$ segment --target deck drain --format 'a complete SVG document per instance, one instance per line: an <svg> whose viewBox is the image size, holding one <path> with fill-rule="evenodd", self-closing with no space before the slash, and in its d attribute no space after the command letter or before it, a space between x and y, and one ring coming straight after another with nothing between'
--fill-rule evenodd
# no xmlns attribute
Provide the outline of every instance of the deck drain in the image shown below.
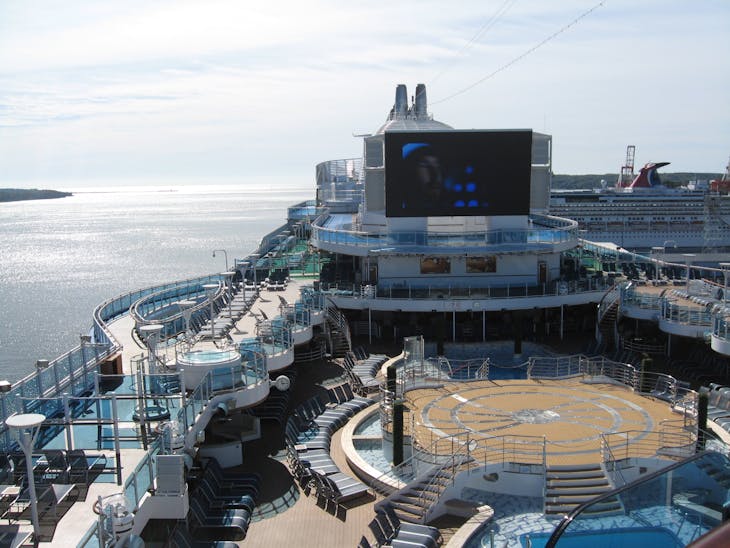
<svg viewBox="0 0 730 548"><path fill-rule="evenodd" d="M522 423L541 424L553 422L560 419L560 415L554 411L541 409L523 409L513 413L513 418L517 421Z"/></svg>

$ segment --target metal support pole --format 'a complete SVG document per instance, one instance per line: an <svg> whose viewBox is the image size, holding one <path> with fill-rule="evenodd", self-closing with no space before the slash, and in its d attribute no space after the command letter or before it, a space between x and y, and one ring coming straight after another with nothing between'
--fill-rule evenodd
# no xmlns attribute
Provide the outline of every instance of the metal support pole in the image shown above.
<svg viewBox="0 0 730 548"><path fill-rule="evenodd" d="M371 309L369 306L368 311L368 328L369 344L373 343L372 342L372 324L371 313Z"/></svg>
<svg viewBox="0 0 730 548"><path fill-rule="evenodd" d="M119 423L117 402L117 398L116 394L112 394L112 415L113 425L112 423L113 430L115 451L117 472L117 485L122 485L121 449L120 447L119 432Z"/></svg>
<svg viewBox="0 0 730 548"><path fill-rule="evenodd" d="M454 305L454 308L452 312L452 342L456 342L456 309Z"/></svg>
<svg viewBox="0 0 730 548"><path fill-rule="evenodd" d="M74 448L72 432L72 419L70 411L69 400L69 396L67 392L62 395L62 399L64 410L64 415L65 423L64 428L66 435L66 450L73 450Z"/></svg>

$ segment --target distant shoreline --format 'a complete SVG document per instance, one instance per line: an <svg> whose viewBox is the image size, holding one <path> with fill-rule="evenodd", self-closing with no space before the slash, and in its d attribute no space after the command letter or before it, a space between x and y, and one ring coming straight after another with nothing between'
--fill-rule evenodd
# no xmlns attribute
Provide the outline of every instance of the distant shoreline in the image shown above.
<svg viewBox="0 0 730 548"><path fill-rule="evenodd" d="M8 202L32 200L65 198L74 195L70 192L59 191L44 189L20 189L6 188L4 189L0 189L0 202Z"/></svg>

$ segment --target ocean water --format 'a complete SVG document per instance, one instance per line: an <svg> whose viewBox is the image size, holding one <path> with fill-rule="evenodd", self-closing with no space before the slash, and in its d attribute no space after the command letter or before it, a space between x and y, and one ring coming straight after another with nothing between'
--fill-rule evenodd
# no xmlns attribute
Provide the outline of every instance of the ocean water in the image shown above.
<svg viewBox="0 0 730 548"><path fill-rule="evenodd" d="M287 206L314 197L314 182L268 180L237 185L189 185L52 188L74 191L74 196L61 199L0 203L0 379L15 381L31 372L37 359L57 357L79 343L79 334L88 333L94 308L108 298L136 289L160 283L223 271L225 267L224 253L211 254L214 249L226 249L230 263L255 249L262 237L285 222Z"/></svg>

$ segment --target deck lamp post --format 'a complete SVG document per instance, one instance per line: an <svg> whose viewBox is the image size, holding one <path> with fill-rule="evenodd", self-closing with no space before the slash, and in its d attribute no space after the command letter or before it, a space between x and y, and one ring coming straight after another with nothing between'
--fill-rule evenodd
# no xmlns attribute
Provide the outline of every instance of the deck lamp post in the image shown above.
<svg viewBox="0 0 730 548"><path fill-rule="evenodd" d="M158 337L160 333L164 328L164 326L160 324L147 324L149 325L144 325L139 328L140 334L147 346L148 352L148 367L150 375L157 373L157 369L156 364L157 360L156 353L156 346Z"/></svg>
<svg viewBox="0 0 730 548"><path fill-rule="evenodd" d="M192 307L195 306L196 302L191 300L183 300L176 302L182 314L184 323L185 333L185 338L187 343L191 342L190 341L190 322L192 314Z"/></svg>
<svg viewBox="0 0 730 548"><path fill-rule="evenodd" d="M33 470L32 457L32 451L39 431L39 427L46 419L45 415L32 413L33 414L18 414L8 417L5 422L6 426L13 432L25 456L31 512L35 543L38 544L40 537L40 529L37 505L37 500Z"/></svg>
<svg viewBox="0 0 730 548"><path fill-rule="evenodd" d="M226 271L227 270L229 269L228 264L228 260L227 251L224 249L214 249L212 253L212 257L215 258L216 256L216 252L222 252L224 255Z"/></svg>
<svg viewBox="0 0 730 548"><path fill-rule="evenodd" d="M730 275L730 263L726 262L720 262L719 265L723 272L724 277L723 300L723 305L727 308L728 300L728 279Z"/></svg>
<svg viewBox="0 0 730 548"><path fill-rule="evenodd" d="M211 336L211 339L215 340L214 313L214 304L213 300L216 292L218 288L218 284L205 284L202 286L205 291L207 298L209 302L210 310Z"/></svg>

